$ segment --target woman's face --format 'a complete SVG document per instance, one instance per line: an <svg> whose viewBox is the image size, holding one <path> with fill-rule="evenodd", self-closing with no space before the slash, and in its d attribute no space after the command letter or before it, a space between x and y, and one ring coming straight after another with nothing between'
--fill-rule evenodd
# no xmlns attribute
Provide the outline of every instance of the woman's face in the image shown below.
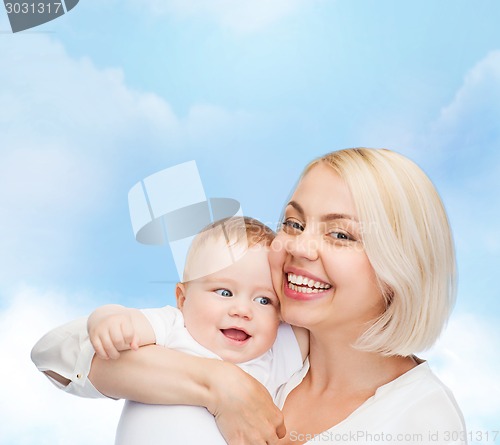
<svg viewBox="0 0 500 445"><path fill-rule="evenodd" d="M282 317L286 322L313 330L320 327L333 327L340 328L356 337L366 329L366 323L375 319L384 309L383 297L378 286L375 273L364 250L362 240L362 226L358 219L353 201L347 185L329 166L319 163L303 177L286 208L282 227L273 243L270 260L274 285L281 302Z"/></svg>

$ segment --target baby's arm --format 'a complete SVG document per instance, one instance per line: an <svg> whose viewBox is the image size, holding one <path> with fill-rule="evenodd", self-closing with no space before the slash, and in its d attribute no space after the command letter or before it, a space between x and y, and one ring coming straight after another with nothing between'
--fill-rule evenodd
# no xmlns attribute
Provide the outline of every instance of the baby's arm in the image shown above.
<svg viewBox="0 0 500 445"><path fill-rule="evenodd" d="M128 308L118 305L105 305L95 310L89 317L87 327L91 342L98 357L105 359L117 359L122 351L131 349L136 350L141 346L143 346L155 343L155 334L151 325L147 319L140 310L136 309Z"/></svg>
<svg viewBox="0 0 500 445"><path fill-rule="evenodd" d="M303 362L309 354L309 339L310 335L308 330L302 327L292 326L292 328L296 338L301 352L302 360Z"/></svg>

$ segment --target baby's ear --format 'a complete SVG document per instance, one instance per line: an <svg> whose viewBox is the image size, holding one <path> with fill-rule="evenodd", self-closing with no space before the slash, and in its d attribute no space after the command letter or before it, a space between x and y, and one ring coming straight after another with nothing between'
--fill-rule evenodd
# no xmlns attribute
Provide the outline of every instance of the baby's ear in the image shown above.
<svg viewBox="0 0 500 445"><path fill-rule="evenodd" d="M185 284L179 282L176 286L175 292L176 296L177 308L182 311L186 297L185 292Z"/></svg>

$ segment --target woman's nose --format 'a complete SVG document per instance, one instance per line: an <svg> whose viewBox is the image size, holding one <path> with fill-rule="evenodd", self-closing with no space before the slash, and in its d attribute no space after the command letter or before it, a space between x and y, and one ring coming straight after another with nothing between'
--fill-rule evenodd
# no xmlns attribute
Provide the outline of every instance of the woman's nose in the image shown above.
<svg viewBox="0 0 500 445"><path fill-rule="evenodd" d="M309 232L305 231L296 235L290 235L284 234L280 236L281 240L282 248L288 254L298 258L302 258L311 261L318 260L320 244L320 239Z"/></svg>

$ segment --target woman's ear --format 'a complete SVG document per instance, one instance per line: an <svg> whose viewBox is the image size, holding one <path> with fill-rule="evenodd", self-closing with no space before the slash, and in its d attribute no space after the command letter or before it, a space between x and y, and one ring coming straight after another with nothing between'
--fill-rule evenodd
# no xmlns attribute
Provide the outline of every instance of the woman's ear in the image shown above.
<svg viewBox="0 0 500 445"><path fill-rule="evenodd" d="M186 297L185 292L186 292L185 285L185 284L179 282L176 286L175 292L177 305L177 308L182 311Z"/></svg>

